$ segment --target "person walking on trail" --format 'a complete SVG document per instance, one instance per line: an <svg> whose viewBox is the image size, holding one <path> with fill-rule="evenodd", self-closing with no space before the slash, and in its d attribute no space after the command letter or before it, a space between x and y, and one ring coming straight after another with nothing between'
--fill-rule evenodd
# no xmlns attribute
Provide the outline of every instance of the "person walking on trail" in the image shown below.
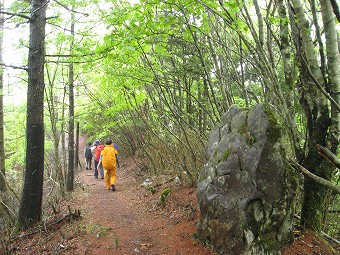
<svg viewBox="0 0 340 255"><path fill-rule="evenodd" d="M95 153L94 152L96 147L96 143L94 141L91 147L91 151L93 158L93 166L95 163Z"/></svg>
<svg viewBox="0 0 340 255"><path fill-rule="evenodd" d="M94 175L96 179L98 179L99 171L100 173L101 179L104 179L104 173L103 166L98 164L99 162L101 153L105 146L102 144L101 144L99 140L96 140L95 143L96 143L95 154L95 170Z"/></svg>
<svg viewBox="0 0 340 255"><path fill-rule="evenodd" d="M92 144L90 143L89 142L84 150L84 154L86 165L86 170L92 169L91 168L92 154L91 150L91 146Z"/></svg>
<svg viewBox="0 0 340 255"><path fill-rule="evenodd" d="M111 139L107 139L105 143L105 147L101 154L100 160L98 165L103 165L104 171L105 187L109 190L115 191L116 175L117 156L118 154L117 150L114 147Z"/></svg>

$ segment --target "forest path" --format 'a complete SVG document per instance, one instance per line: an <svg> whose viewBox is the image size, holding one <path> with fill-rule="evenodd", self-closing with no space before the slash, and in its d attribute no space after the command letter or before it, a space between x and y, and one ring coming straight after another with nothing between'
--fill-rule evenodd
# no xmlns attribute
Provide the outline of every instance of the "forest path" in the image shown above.
<svg viewBox="0 0 340 255"><path fill-rule="evenodd" d="M117 170L117 176L116 191L106 190L103 179L94 179L93 170L81 170L76 177L76 184L78 192L74 192L71 208L80 208L82 219L76 223L82 225L80 234L70 239L76 239L78 245L71 245L74 252L69 254L122 254L173 255L206 255L213 254L210 250L197 242L192 237L196 230L198 215L197 201L194 188L178 187L168 198L168 203L164 208L159 202L159 193L170 185L160 186L153 196L150 191L146 190L136 178L137 165L132 158L121 161L122 167Z"/></svg>

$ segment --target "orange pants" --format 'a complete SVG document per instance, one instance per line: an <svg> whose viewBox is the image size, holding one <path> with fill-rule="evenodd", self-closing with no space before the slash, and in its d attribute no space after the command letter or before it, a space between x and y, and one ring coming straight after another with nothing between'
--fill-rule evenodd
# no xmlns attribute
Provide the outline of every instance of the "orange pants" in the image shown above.
<svg viewBox="0 0 340 255"><path fill-rule="evenodd" d="M110 188L111 185L115 185L116 181L116 167L113 169L105 169L104 167L104 176L105 184L106 188Z"/></svg>

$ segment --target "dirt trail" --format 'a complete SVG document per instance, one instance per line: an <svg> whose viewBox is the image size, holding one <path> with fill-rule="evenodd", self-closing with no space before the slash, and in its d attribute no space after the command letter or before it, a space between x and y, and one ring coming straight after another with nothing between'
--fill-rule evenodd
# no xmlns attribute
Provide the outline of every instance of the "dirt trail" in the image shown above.
<svg viewBox="0 0 340 255"><path fill-rule="evenodd" d="M116 192L106 189L103 180L94 178L94 170L82 170L75 177L75 190L68 194L69 198L55 204L54 208L60 212L55 216L51 209L44 216L44 224L21 233L5 243L1 243L0 250L1 255L13 254L20 255L34 254L105 255L214 255L211 250L193 238L199 216L199 212L195 188L177 185L173 182L168 182L169 176L159 177L152 182L157 187L154 195L141 185L143 179L137 179L138 168L133 158L122 160L122 167L117 170ZM293 244L287 247L283 254L296 255L322 254L326 255L339 254L332 251L329 245L314 236L308 235L300 235ZM159 198L165 188L171 188L171 192L164 207ZM78 210L82 213L80 218L68 220L69 212L68 207L73 212Z"/></svg>
<svg viewBox="0 0 340 255"><path fill-rule="evenodd" d="M157 255L188 255L192 254L199 255L206 255L213 254L209 249L191 237L195 233L198 214L198 209L194 189L190 188L179 188L170 195L168 203L164 208L159 202L159 194L165 187L160 187L159 192L153 195L140 185L140 181L136 180L134 172L137 168L132 160L120 168L117 172L116 192L105 189L103 180L94 178L92 170L83 170L77 176L76 181L78 186L82 187L83 192L79 192L71 208L79 208L83 217L78 223L79 235L69 239L79 243L70 242L64 244L65 247L70 246L69 254L115 254L124 255L138 254Z"/></svg>

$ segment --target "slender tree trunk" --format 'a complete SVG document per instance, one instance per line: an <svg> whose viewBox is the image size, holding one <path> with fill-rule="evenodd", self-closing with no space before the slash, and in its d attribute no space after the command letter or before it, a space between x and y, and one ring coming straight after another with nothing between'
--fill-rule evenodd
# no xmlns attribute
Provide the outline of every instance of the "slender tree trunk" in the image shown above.
<svg viewBox="0 0 340 255"><path fill-rule="evenodd" d="M25 178L20 207L19 212L19 226L24 227L30 226L40 221L42 214L43 177L44 173L44 86L44 72L45 50L45 36L46 14L47 0L32 0L31 4L29 49L28 62L28 80L27 103L26 152L26 161Z"/></svg>
<svg viewBox="0 0 340 255"><path fill-rule="evenodd" d="M55 177L58 181L60 185L60 189L62 196L64 196L65 190L65 179L62 171L62 167L59 150L59 145L61 136L59 132L57 124L58 119L58 111L56 106L58 103L58 98L55 94L54 88L55 82L55 74L51 77L48 69L46 66L46 71L49 82L48 81L49 86L45 90L46 96L46 100L48 107L49 117L51 125L51 130L53 137L53 146L54 150L53 155L54 161L53 168Z"/></svg>
<svg viewBox="0 0 340 255"><path fill-rule="evenodd" d="M68 155L66 147L66 128L67 128L64 120L66 119L66 109L67 91L67 87L65 83L64 84L64 89L62 103L62 114L61 119L63 120L61 126L61 142L62 162L62 166L61 173L63 177L64 181L64 187L66 183L67 172L66 170L67 168L67 157Z"/></svg>
<svg viewBox="0 0 340 255"><path fill-rule="evenodd" d="M302 41L298 48L298 55L300 63L301 89L300 87L301 98L301 102L304 109L307 121L307 128L308 132L307 143L307 155L304 161L304 167L314 174L327 179L329 168L322 165L322 158L318 153L316 147L316 143L325 146L330 123L328 105L326 99L318 89L312 77L325 88L324 79L318 64L317 57L314 50L314 45L311 36L309 23L305 17L303 8L300 0L292 0L293 5ZM301 225L320 233L323 214L323 209L327 193L327 189L317 184L309 178L305 178L304 187L304 195L301 216Z"/></svg>
<svg viewBox="0 0 340 255"><path fill-rule="evenodd" d="M316 8L315 0L310 0L312 16L313 16L313 21L315 28L315 32L318 43L319 52L320 58L320 67L321 71L326 83L326 78L325 80L326 74L326 64L324 48L323 41L321 34L320 28L318 20L318 14ZM327 92L329 92L329 91L327 88Z"/></svg>
<svg viewBox="0 0 340 255"><path fill-rule="evenodd" d="M329 87L331 95L335 101L339 106L340 102L340 66L338 46L337 33L335 22L335 17L333 14L333 10L330 1L326 0L320 0L321 7L321 11L323 19L324 28L326 41L327 57L328 69ZM330 134L328 137L330 149L336 156L338 148L340 135L340 114L338 110L331 103L331 119Z"/></svg>
<svg viewBox="0 0 340 255"><path fill-rule="evenodd" d="M4 139L4 127L3 96L3 70L1 66L0 68L0 173L0 192L3 192L7 190L6 186L6 182L5 178L6 174L5 169L5 160ZM2 55L3 51L3 35L4 21L3 14L0 14L0 62L2 65L3 61ZM2 0L0 2L0 11L3 11L4 1Z"/></svg>
<svg viewBox="0 0 340 255"><path fill-rule="evenodd" d="M74 165L75 159L74 157L75 153L74 144L75 146L74 137L74 84L73 86L74 80L74 73L73 64L72 61L69 65L69 129L68 154L69 158L68 163L67 182L66 185L67 191L73 191L74 187ZM74 14L72 13L71 35L72 35L70 50L70 54L72 54L73 47L74 31L75 24L74 23Z"/></svg>
<svg viewBox="0 0 340 255"><path fill-rule="evenodd" d="M226 80L222 71L222 64L218 61L218 57L215 51L215 48L212 43L210 39L209 41L208 39L209 49L214 65L215 70L216 68L216 77L221 87L222 101L222 109L225 113L231 104L231 101L228 101L228 95L229 91L227 91L227 87L226 83L230 81L226 81Z"/></svg>
<svg viewBox="0 0 340 255"><path fill-rule="evenodd" d="M79 133L80 131L79 122L77 122L76 129L76 139L75 154L75 172L77 172L78 168L79 163L80 165L79 154Z"/></svg>
<svg viewBox="0 0 340 255"><path fill-rule="evenodd" d="M262 47L264 44L264 31L263 20L259 5L258 4L257 0L253 0L253 2L256 12L258 20L258 25L259 29L258 34L259 39L259 43Z"/></svg>
<svg viewBox="0 0 340 255"><path fill-rule="evenodd" d="M287 110L285 115L288 123L287 128L291 142L293 146L295 154L297 158L298 162L300 162L302 158L302 152L300 146L300 140L298 139L296 122L295 117L295 92L294 94L295 88L296 72L293 64L292 63L292 47L290 39L291 36L289 32L289 24L287 21L288 17L287 14L287 10L283 0L277 1L278 9L278 13L280 17L280 50L282 57L282 61L283 65L285 82L284 93L285 101L287 106Z"/></svg>
<svg viewBox="0 0 340 255"><path fill-rule="evenodd" d="M245 78L244 65L243 56L242 41L240 37L239 40L239 48L240 60L241 78L241 86L240 90L243 92L244 96L243 95L246 105L246 107L249 107L249 102L245 85ZM262 45L263 43L263 33L262 35ZM262 31L261 28L260 31Z"/></svg>

